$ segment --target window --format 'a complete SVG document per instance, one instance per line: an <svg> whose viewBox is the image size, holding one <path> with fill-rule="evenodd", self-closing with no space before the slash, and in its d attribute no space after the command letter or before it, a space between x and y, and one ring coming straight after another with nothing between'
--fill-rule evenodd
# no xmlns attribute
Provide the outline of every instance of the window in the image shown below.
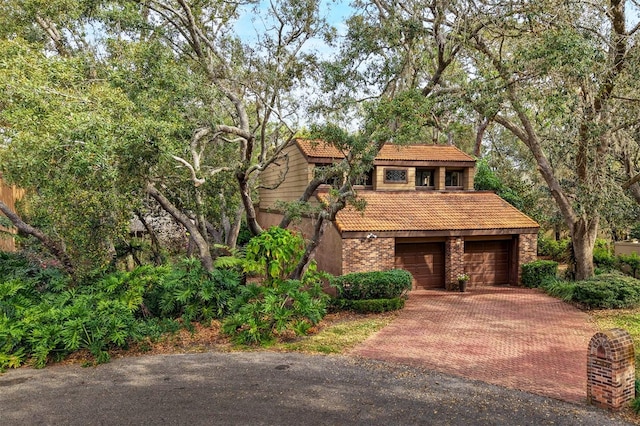
<svg viewBox="0 0 640 426"><path fill-rule="evenodd" d="M448 187L461 187L462 185L462 171L446 171L445 176L445 186Z"/></svg>
<svg viewBox="0 0 640 426"><path fill-rule="evenodd" d="M407 183L407 169L384 169L384 183Z"/></svg>
<svg viewBox="0 0 640 426"><path fill-rule="evenodd" d="M416 187L432 187L435 185L434 180L434 170L424 169L416 169L416 176L415 183Z"/></svg>

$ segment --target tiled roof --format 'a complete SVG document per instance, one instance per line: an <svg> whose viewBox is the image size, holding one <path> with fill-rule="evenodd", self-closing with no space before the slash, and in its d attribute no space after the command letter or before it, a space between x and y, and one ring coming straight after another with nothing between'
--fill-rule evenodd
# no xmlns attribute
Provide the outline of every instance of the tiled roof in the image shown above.
<svg viewBox="0 0 640 426"><path fill-rule="evenodd" d="M386 143L376 157L376 161L418 161L422 160L435 161L475 161L472 157L455 147L447 145L417 145L397 146ZM334 147L322 141L302 139L298 139L295 141L305 156L309 158L343 158L344 154Z"/></svg>
<svg viewBox="0 0 640 426"><path fill-rule="evenodd" d="M498 230L530 228L538 228L540 225L492 192L447 192L413 191L383 192L363 190L358 192L358 196L367 202L364 212L360 212L349 206L338 213L336 219L336 225L341 232L399 231ZM327 197L327 193L322 193L318 195L321 200Z"/></svg>

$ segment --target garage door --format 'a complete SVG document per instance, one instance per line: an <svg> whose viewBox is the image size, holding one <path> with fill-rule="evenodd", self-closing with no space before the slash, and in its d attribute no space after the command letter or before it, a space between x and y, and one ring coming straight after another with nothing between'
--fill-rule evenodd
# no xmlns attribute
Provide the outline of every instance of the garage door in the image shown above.
<svg viewBox="0 0 640 426"><path fill-rule="evenodd" d="M411 244L396 244L395 264L397 268L401 268L411 272L414 278L414 288L419 289L424 289L445 288L444 277L445 263L444 254L444 243L413 243Z"/></svg>
<svg viewBox="0 0 640 426"><path fill-rule="evenodd" d="M511 240L499 240L497 241L465 241L465 270L470 276L469 286L474 286L509 284L510 280L509 272L510 268L510 254Z"/></svg>

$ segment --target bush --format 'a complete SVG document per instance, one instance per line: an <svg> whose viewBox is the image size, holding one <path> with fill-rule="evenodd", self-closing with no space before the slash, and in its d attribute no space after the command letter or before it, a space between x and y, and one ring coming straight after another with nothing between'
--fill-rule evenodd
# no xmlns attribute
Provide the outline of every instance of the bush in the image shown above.
<svg viewBox="0 0 640 426"><path fill-rule="evenodd" d="M640 305L640 281L631 277L612 273L597 276L588 280L576 282L572 300L588 308L596 308L607 309L628 308Z"/></svg>
<svg viewBox="0 0 640 426"><path fill-rule="evenodd" d="M328 297L322 290L319 284L308 287L299 280L286 280L278 282L275 286L262 286L251 284L243 288L241 293L234 302L232 308L234 313L225 319L222 326L223 332L231 336L233 341L240 344L267 344L279 337L285 338L291 335L305 335L311 327L319 322L325 314Z"/></svg>
<svg viewBox="0 0 640 426"><path fill-rule="evenodd" d="M567 302L571 302L573 300L575 287L576 286L575 282L571 282L562 280L555 278L557 279L548 279L543 283L542 287L546 293L552 296L560 299Z"/></svg>
<svg viewBox="0 0 640 426"><path fill-rule="evenodd" d="M539 287L543 285L545 281L555 279L558 271L558 263L550 260L540 260L522 265L522 284L527 287Z"/></svg>
<svg viewBox="0 0 640 426"><path fill-rule="evenodd" d="M338 298L352 300L385 299L392 299L405 296L407 292L411 289L412 281L412 275L407 271L399 269L394 270L354 273L348 274L338 277L332 279L331 285L336 287Z"/></svg>
<svg viewBox="0 0 640 426"><path fill-rule="evenodd" d="M404 308L405 302L405 298L397 297L399 298L387 299L375 299L359 300L337 299L333 302L333 307L340 310L348 310L360 313L379 313L397 310Z"/></svg>
<svg viewBox="0 0 640 426"><path fill-rule="evenodd" d="M593 259L595 266L602 270L610 270L614 269L616 262L616 258L610 249L609 244L606 240L598 239L595 244L593 254Z"/></svg>
<svg viewBox="0 0 640 426"><path fill-rule="evenodd" d="M619 255L617 258L618 264L618 268L623 272L628 273L635 278L638 270L640 269L640 256L634 252L628 255ZM625 271L625 268L629 269Z"/></svg>
<svg viewBox="0 0 640 426"><path fill-rule="evenodd" d="M216 269L210 273L205 270L199 260L194 258L187 258L178 263L159 278L155 284L149 286L144 298L144 305L152 315L164 318L182 318L185 322L198 321L208 321L221 318L230 312L230 305L240 292L240 275L234 271L223 269Z"/></svg>
<svg viewBox="0 0 640 426"><path fill-rule="evenodd" d="M544 235L539 235L538 240L538 254L541 256L546 256L550 257L550 259L558 262L562 262L566 261L568 254L568 250L570 239L555 240Z"/></svg>
<svg viewBox="0 0 640 426"><path fill-rule="evenodd" d="M230 301L236 296L239 283L239 275L218 269L212 274L203 271L199 261L188 259L174 266L144 266L129 272L117 272L95 278L75 287L70 287L67 276L53 268L40 268L11 256L8 262L0 262L0 266L7 275L0 275L0 369L20 367L29 358L35 367L42 367L51 359L59 359L77 350L88 349L99 363L109 361L109 350L116 347L125 348L133 341L138 341L148 337L158 337L162 332L175 330L175 318L181 317L186 321L217 318L229 311Z"/></svg>

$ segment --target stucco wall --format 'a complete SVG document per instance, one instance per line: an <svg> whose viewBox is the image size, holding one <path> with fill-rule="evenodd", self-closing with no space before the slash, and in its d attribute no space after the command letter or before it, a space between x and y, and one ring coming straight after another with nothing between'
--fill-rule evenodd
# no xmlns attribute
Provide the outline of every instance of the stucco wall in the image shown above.
<svg viewBox="0 0 640 426"><path fill-rule="evenodd" d="M614 245L614 251L616 256L621 255L629 255L633 253L640 255L640 243L636 242L616 242Z"/></svg>

